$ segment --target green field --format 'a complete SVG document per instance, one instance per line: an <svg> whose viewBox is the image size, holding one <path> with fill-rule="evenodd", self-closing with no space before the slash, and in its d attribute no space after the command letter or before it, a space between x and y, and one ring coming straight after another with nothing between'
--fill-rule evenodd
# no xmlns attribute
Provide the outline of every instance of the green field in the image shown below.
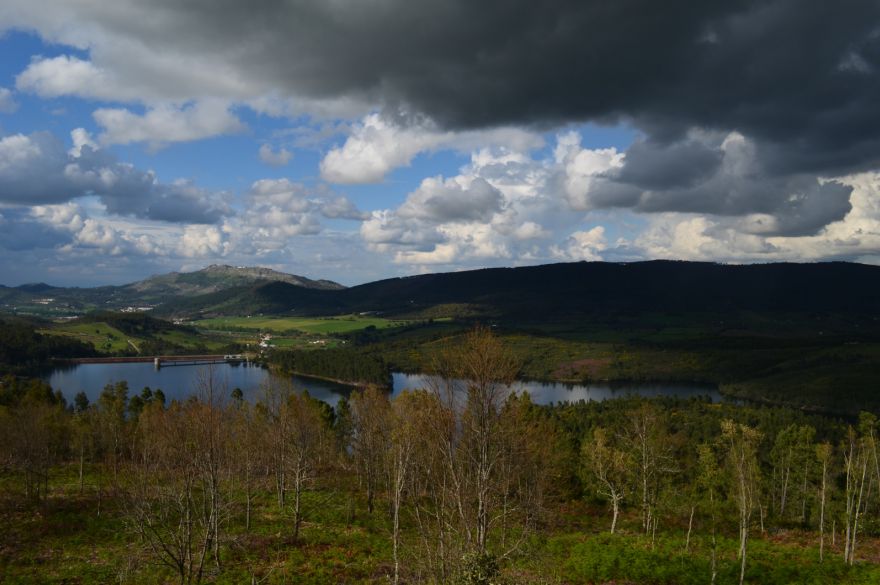
<svg viewBox="0 0 880 585"><path fill-rule="evenodd" d="M377 329L384 329L405 326L409 322L402 320L394 320L371 316L353 315L342 315L323 317L227 317L199 320L191 324L201 328L225 331L242 330L262 331L282 333L296 331L313 334L326 334L347 333L373 327Z"/></svg>
<svg viewBox="0 0 880 585"><path fill-rule="evenodd" d="M144 333L138 336L130 335L119 329L103 322L86 322L72 321L59 323L51 327L39 329L39 334L70 337L92 345L96 351L107 354L130 353L140 353L142 349L153 351L157 342L171 347L175 347L182 351L220 351L230 344L239 341L238 339L226 339L210 335L204 335L179 329Z"/></svg>
<svg viewBox="0 0 880 585"><path fill-rule="evenodd" d="M127 335L123 332L105 323L89 323L72 322L60 324L51 328L37 330L42 334L55 335L71 337L90 344L99 352L108 353L125 352L139 347L142 340Z"/></svg>

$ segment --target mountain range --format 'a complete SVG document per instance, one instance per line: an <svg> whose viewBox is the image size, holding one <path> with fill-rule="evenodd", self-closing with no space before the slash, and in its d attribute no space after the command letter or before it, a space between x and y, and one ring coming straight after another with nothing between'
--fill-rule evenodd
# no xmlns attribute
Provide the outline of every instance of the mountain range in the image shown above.
<svg viewBox="0 0 880 585"><path fill-rule="evenodd" d="M244 287L232 287L209 294L176 299L160 308L161 313L180 316L254 313L275 314L335 314L357 312L374 312L400 315L416 313L427 315L454 312L483 316L543 319L587 314L677 311L716 313L734 311L877 313L880 309L880 297L875 293L880 283L880 267L849 263L731 265L669 261L649 261L630 263L578 262L514 268L497 268L386 279L348 288L325 289L309 288L285 282L264 282Z"/></svg>
<svg viewBox="0 0 880 585"><path fill-rule="evenodd" d="M82 312L93 309L122 309L128 307L152 307L155 315L182 318L241 314L309 315L366 312L400 315L443 316L448 314L481 316L493 318L515 317L518 321L564 319L570 316L656 312L719 313L742 311L784 313L842 313L874 316L880 313L880 266L838 262L805 264L789 263L738 265L673 261L647 261L628 263L583 262L512 268L496 268L385 279L348 288L332 281L311 279L263 268L238 267L213 265L195 272L160 275L128 285L90 288L64 288L41 284L0 288L0 305L55 308L59 311Z"/></svg>

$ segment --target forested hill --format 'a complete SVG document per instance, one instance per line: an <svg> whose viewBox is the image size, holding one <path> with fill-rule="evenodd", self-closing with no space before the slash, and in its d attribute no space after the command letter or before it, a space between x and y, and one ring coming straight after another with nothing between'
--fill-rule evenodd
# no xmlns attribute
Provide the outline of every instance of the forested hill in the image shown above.
<svg viewBox="0 0 880 585"><path fill-rule="evenodd" d="M475 315L539 320L566 316L615 312L639 313L652 312L726 313L732 311L819 313L880 315L880 267L849 263L729 265L672 261L648 261L629 263L584 262L513 268L498 268L387 279L340 290L315 290L279 282L225 291L219 295L196 296L179 305L169 305L168 311L240 314L243 305L249 312L315 314L374 311L399 314L430 311L439 306L454 307Z"/></svg>

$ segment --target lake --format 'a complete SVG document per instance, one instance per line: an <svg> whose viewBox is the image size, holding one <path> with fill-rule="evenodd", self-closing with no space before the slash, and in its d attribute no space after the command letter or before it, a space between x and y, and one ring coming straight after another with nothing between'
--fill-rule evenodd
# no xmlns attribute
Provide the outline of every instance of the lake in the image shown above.
<svg viewBox="0 0 880 585"><path fill-rule="evenodd" d="M273 374L260 366L243 364L219 364L211 366L174 366L157 369L150 363L112 363L108 364L81 364L55 370L45 378L55 390L60 389L69 402L78 391L84 391L91 402L95 401L106 384L127 380L130 396L140 392L146 386L163 391L169 401L173 399L181 400L193 393L206 368L214 368L214 379L230 392L236 387L242 389L246 398L253 400L259 397L261 383ZM519 382L514 386L518 390L528 390L535 402L541 404L571 401L598 401L636 395L649 397L670 396L685 398L704 396L716 402L721 400L721 395L714 386L678 383L630 384L602 384L572 385L559 383ZM333 405L352 391L352 387L328 381L299 376L292 376L294 384L309 391L312 396ZM428 376L416 374L393 373L393 396L407 389L425 387Z"/></svg>

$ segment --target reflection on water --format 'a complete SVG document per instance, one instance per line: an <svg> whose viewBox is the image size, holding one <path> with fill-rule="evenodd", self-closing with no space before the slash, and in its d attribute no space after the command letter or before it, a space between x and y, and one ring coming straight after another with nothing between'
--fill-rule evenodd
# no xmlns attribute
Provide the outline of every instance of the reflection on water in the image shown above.
<svg viewBox="0 0 880 585"><path fill-rule="evenodd" d="M256 400L260 394L260 385L273 374L259 365L235 363L193 366L170 366L157 369L150 363L114 363L110 364L83 364L53 371L47 380L54 389L61 389L69 401L78 391L84 391L91 402L96 400L105 384L127 381L130 395L138 393L145 387L162 390L168 401L184 399L196 391L199 379L203 376L208 368L213 368L214 381L227 396L236 388L240 388L247 400ZM307 389L313 396L334 406L339 398L351 392L351 387L321 380L293 376L294 385Z"/></svg>
<svg viewBox="0 0 880 585"><path fill-rule="evenodd" d="M525 381L519 381L512 387L516 392L528 391L533 401L539 404L549 404L561 402L592 401L602 401L610 399L632 396L658 397L663 396L682 398L706 397L715 402L720 401L722 397L715 386L696 384L674 383L656 383L592 384L586 385ZM430 388L430 376L419 374L393 373L394 394L400 393L405 389Z"/></svg>
<svg viewBox="0 0 880 585"><path fill-rule="evenodd" d="M70 401L78 391L84 391L91 402L95 401L106 384L127 380L130 395L140 392L142 388L161 389L169 400L181 400L193 393L206 368L214 368L214 380L226 389L227 396L235 388L240 388L248 400L259 398L261 382L274 375L260 366L243 364L218 364L211 366L176 366L157 369L150 363L114 363L110 364L83 364L54 370L46 377L53 388L60 389ZM612 385L606 384L574 385L556 383L518 382L514 388L518 391L528 390L535 402L541 404L585 400L599 401L615 398L638 395L647 397L670 396L685 398L704 396L716 402L722 398L714 386L673 383ZM292 376L295 386L308 390L311 395L332 405L352 391L351 387L328 381L298 376ZM392 375L394 396L406 389L428 388L430 380L426 375L396 373Z"/></svg>

